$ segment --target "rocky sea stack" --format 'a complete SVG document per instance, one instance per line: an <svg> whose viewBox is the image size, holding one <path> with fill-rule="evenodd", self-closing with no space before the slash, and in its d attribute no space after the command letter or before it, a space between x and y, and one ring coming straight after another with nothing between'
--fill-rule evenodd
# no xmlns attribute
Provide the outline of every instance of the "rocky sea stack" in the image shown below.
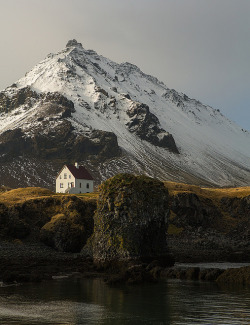
<svg viewBox="0 0 250 325"><path fill-rule="evenodd" d="M100 264L107 265L116 261L121 262L136 261L149 262L153 260L158 260L164 265L170 264L168 253L166 235L168 212L169 214L168 204L169 198L168 191L160 181L144 176L136 176L128 174L119 174L103 183L100 187L97 208L94 217L94 232L87 245L84 249L83 253L89 252L92 256L95 263Z"/></svg>

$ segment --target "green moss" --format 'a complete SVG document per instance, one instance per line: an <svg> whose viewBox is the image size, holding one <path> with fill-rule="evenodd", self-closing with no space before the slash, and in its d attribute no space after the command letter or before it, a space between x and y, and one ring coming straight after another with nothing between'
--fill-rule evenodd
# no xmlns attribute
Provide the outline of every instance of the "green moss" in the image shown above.
<svg viewBox="0 0 250 325"><path fill-rule="evenodd" d="M171 224L169 224L168 227L167 233L170 235L179 235L183 232L184 228L180 227L176 227L175 225Z"/></svg>
<svg viewBox="0 0 250 325"><path fill-rule="evenodd" d="M120 235L117 234L113 236L107 236L108 239L107 240L108 246L112 247L119 250L123 250L127 248L125 247L124 242L125 244L124 238Z"/></svg>
<svg viewBox="0 0 250 325"><path fill-rule="evenodd" d="M93 252L94 259L99 260L130 258L138 257L142 255L150 256L154 256L158 254L164 255L166 250L166 245L165 222L168 211L168 191L160 181L146 176L137 176L129 174L118 174L100 185L99 190L99 197L97 205L97 209L94 218L94 234L92 238ZM151 244L155 241L155 247Z"/></svg>

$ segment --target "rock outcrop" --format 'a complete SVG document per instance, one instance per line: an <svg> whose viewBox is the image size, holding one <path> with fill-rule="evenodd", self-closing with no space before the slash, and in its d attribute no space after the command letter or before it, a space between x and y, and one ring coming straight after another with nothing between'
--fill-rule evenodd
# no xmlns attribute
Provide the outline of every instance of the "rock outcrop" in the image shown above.
<svg viewBox="0 0 250 325"><path fill-rule="evenodd" d="M59 251L68 252L79 252L86 243L87 240L91 235L93 231L93 212L94 206L88 203L88 204L84 202L80 199L76 197L65 197L62 201L62 205L66 208L62 209L63 213L59 213L52 217L50 221L43 226L40 231L40 237L41 241Z"/></svg>
<svg viewBox="0 0 250 325"><path fill-rule="evenodd" d="M78 42L76 41L78 40L72 39L74 40L69 40L66 45L66 47L70 47L81 46L82 48L82 44Z"/></svg>
<svg viewBox="0 0 250 325"><path fill-rule="evenodd" d="M15 84L10 87L11 91L8 93L0 92L0 112L9 112L16 109L20 107L26 111L30 109L34 104L39 104L41 108L39 113L44 114L44 117L48 117L51 113L52 116L55 112L53 110L44 112L43 105L47 104L47 105L56 107L58 111L59 111L67 108L70 113L75 112L74 105L72 101L67 99L67 98L58 92L38 93L33 90L28 86L18 89L17 90ZM17 112L17 115L21 113L22 112Z"/></svg>
<svg viewBox="0 0 250 325"><path fill-rule="evenodd" d="M233 285L235 284L240 285L238 284L245 285L250 285L250 266L246 266L246 267L228 269L221 274L217 279L216 281L220 284L229 284Z"/></svg>
<svg viewBox="0 0 250 325"><path fill-rule="evenodd" d="M221 218L221 213L217 207L213 203L210 199L199 198L199 196L193 193L182 193L175 195L172 199L171 205L171 209L174 213L176 215L172 223L178 227L182 227L186 228L191 227L201 227L206 229L209 228L214 228L214 224L216 219Z"/></svg>
<svg viewBox="0 0 250 325"><path fill-rule="evenodd" d="M146 104L134 102L132 106L126 112L130 119L130 121L126 124L130 132L134 133L142 139L147 141L153 144L153 145L165 148L175 153L179 153L178 149L175 143L173 136L160 127L160 124L158 119L155 115L150 112L149 108Z"/></svg>
<svg viewBox="0 0 250 325"><path fill-rule="evenodd" d="M108 180L101 185L97 207L94 217L94 232L86 247L82 250L84 254L91 252L95 262L100 264L111 263L118 261L129 261L133 260L150 261L156 259L160 260L165 266L169 263L167 246L166 231L168 212L168 203L169 199L168 192L163 183L157 180L144 176L135 176L128 174L119 174Z"/></svg>
<svg viewBox="0 0 250 325"><path fill-rule="evenodd" d="M178 192L178 189L181 185L176 184L176 193L171 196L169 225L168 230L168 240L169 246L178 261L187 262L231 261L232 262L248 262L250 254L250 217L250 202L248 193L246 188L243 195L244 189L225 189L217 190L205 188L191 187L187 185L185 191L182 190ZM234 191L235 195L231 195Z"/></svg>
<svg viewBox="0 0 250 325"><path fill-rule="evenodd" d="M46 121L42 122L40 127L29 138L21 128L6 131L0 135L0 161L4 162L9 161L15 157L21 156L49 160L56 160L60 159L63 161L81 161L94 156L98 155L100 159L105 159L120 155L121 151L118 145L116 135L110 132L95 130L91 132L76 134L70 122L66 120L62 120L46 133L43 132L45 126L47 122Z"/></svg>
<svg viewBox="0 0 250 325"><path fill-rule="evenodd" d="M35 188L12 190L1 194L0 201L0 240L14 240L19 239L31 242L39 242L39 236L43 243L54 248L59 251L72 252L79 252L93 232L93 216L96 205L95 200L85 200L76 196L56 195L48 190Z"/></svg>

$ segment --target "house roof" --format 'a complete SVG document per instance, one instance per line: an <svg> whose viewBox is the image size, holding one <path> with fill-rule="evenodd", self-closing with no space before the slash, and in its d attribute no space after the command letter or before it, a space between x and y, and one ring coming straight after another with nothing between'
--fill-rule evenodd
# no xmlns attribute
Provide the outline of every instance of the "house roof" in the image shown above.
<svg viewBox="0 0 250 325"><path fill-rule="evenodd" d="M79 166L78 168L73 165L66 165L66 166L70 171L75 178L80 179L93 180L93 178L87 170L83 166Z"/></svg>

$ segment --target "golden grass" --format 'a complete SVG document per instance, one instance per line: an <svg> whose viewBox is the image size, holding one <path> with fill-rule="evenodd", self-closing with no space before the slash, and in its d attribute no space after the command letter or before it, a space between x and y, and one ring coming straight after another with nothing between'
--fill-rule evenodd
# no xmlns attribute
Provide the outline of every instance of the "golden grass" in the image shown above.
<svg viewBox="0 0 250 325"><path fill-rule="evenodd" d="M7 192L0 193L0 203L10 204L17 203L21 203L27 200L32 199L39 197L46 197L54 195L55 193L47 189L36 187L28 187L26 188L20 188L11 190Z"/></svg>
<svg viewBox="0 0 250 325"><path fill-rule="evenodd" d="M167 233L170 235L179 235L183 232L184 228L180 227L176 227L175 225L170 223L168 226Z"/></svg>
<svg viewBox="0 0 250 325"><path fill-rule="evenodd" d="M91 199L98 199L99 195L99 192L93 192L91 193L87 193L75 194L76 196L81 198L82 196L82 198Z"/></svg>
<svg viewBox="0 0 250 325"><path fill-rule="evenodd" d="M78 194L74 194L56 193L44 188L36 187L29 187L25 188L21 188L15 189L5 192L0 192L0 203L4 203L4 204L9 206L14 204L23 203L29 200L33 200L39 198L39 199L49 197L75 196L79 197L80 199L88 201L91 200L97 200L99 194L95 192L93 193Z"/></svg>
<svg viewBox="0 0 250 325"><path fill-rule="evenodd" d="M223 197L235 197L240 198L245 197L250 195L250 186L248 187L226 188L213 188L199 187L199 186L173 182L166 181L165 183L164 181L165 186L168 188L170 195L175 195L181 193L194 193L200 196L214 200L220 199Z"/></svg>
<svg viewBox="0 0 250 325"><path fill-rule="evenodd" d="M181 193L193 193L197 195L202 198L208 198L212 200L216 206L218 205L221 198L224 197L234 198L232 197L242 198L250 195L250 187L226 188L213 188L201 187L194 185L165 181L164 184L168 188L170 196L174 196ZM46 197L75 196L87 201L92 200L97 200L99 195L98 192L75 194L55 193L47 189L38 187L28 187L26 188L21 188L15 189L5 192L0 192L0 203L3 203L7 205L11 205L17 203L21 203L29 200Z"/></svg>
<svg viewBox="0 0 250 325"><path fill-rule="evenodd" d="M168 188L170 196L174 196L178 194L185 193L193 193L197 195L200 199L210 199L215 207L220 211L221 217L216 219L214 222L214 226L216 223L216 228L224 233L237 226L238 220L232 217L224 208L223 204L221 204L221 198L242 198L250 195L250 187L226 188L210 188L200 187L195 185L191 185L182 183L168 182L164 182L165 186ZM178 235L178 229L170 224L168 230L168 234ZM173 211L170 211L170 223L175 217Z"/></svg>

